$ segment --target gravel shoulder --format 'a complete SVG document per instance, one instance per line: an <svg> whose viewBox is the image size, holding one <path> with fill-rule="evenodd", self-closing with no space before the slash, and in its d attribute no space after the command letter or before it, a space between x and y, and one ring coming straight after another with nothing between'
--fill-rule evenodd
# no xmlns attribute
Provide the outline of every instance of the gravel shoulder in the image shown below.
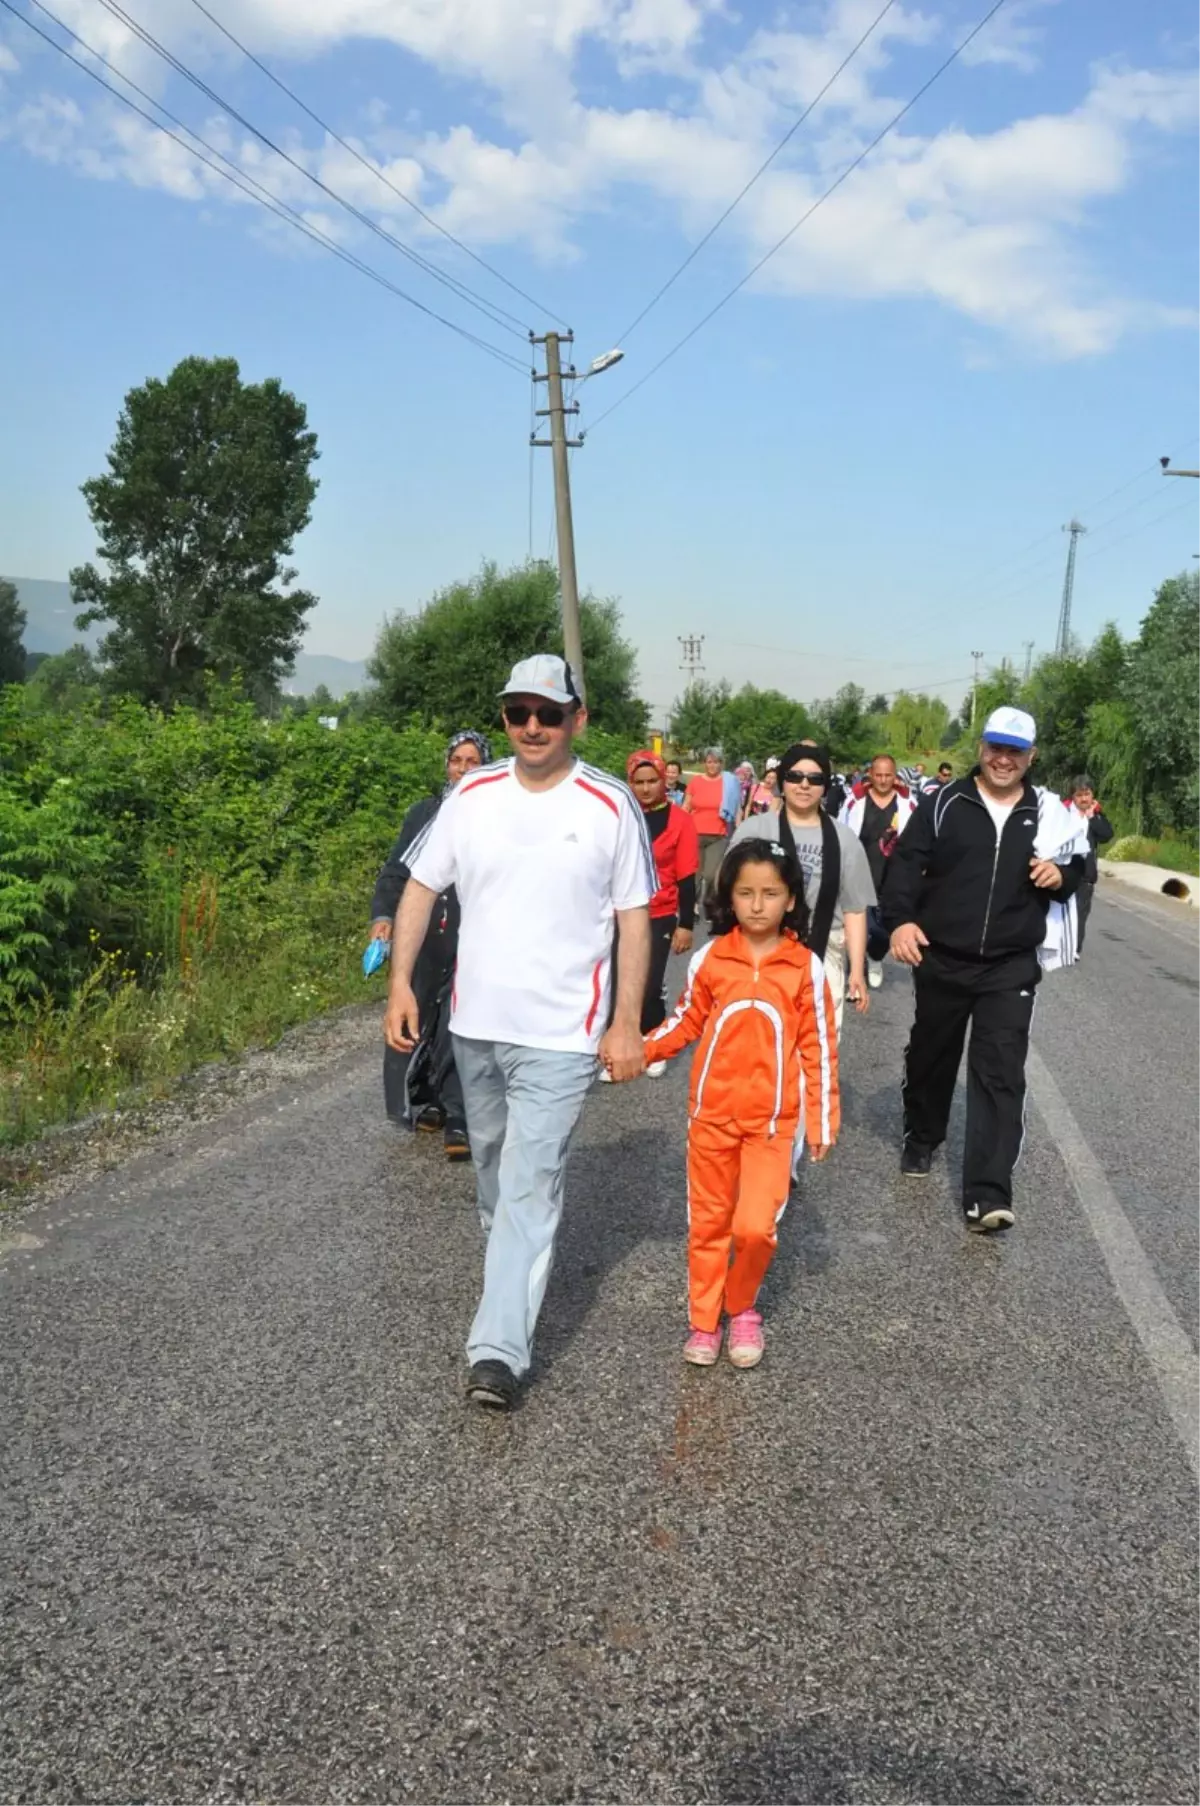
<svg viewBox="0 0 1200 1806"><path fill-rule="evenodd" d="M14 1215L56 1199L100 1176L152 1152L176 1151L190 1144L203 1130L287 1087L321 1077L351 1058L361 1058L377 1047L382 1058L382 1005L374 1000L330 1012L292 1029L271 1047L256 1049L234 1062L214 1062L180 1078L167 1095L153 1098L136 1095L115 1110L100 1112L27 1143L0 1152L0 1223L11 1225Z"/></svg>

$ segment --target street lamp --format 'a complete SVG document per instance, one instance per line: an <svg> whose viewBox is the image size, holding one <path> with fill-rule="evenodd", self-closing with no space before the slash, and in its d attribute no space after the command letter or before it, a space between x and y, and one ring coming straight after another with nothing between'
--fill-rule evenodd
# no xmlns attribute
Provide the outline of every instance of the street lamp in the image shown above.
<svg viewBox="0 0 1200 1806"><path fill-rule="evenodd" d="M587 381L592 377L602 373L623 360L625 354L621 348L614 348L593 359L585 375L580 379L580 383Z"/></svg>
<svg viewBox="0 0 1200 1806"><path fill-rule="evenodd" d="M1200 470L1174 470L1169 468L1170 462L1169 457L1160 457L1159 461L1162 468L1163 476L1200 478Z"/></svg>

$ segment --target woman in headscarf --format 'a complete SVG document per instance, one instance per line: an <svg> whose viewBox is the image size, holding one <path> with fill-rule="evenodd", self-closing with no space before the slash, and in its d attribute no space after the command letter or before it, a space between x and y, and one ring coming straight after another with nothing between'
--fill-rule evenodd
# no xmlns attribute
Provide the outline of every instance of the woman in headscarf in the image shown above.
<svg viewBox="0 0 1200 1806"><path fill-rule="evenodd" d="M668 795L666 762L651 750L638 750L627 759L627 780L643 811L655 863L658 888L650 901L651 955L641 1016L641 1030L644 1035L661 1025L668 1014L663 990L668 957L691 951L695 921L697 876L700 862L699 842L694 821ZM666 1071L666 1061L657 1061L646 1067L649 1078L661 1077ZM614 943L612 994L615 999L618 947Z"/></svg>
<svg viewBox="0 0 1200 1806"><path fill-rule="evenodd" d="M779 759L773 756L766 761L763 779L751 784L738 824L754 816L766 814L777 814L782 806L778 782Z"/></svg>
<svg viewBox="0 0 1200 1806"><path fill-rule="evenodd" d="M412 982L420 1013L421 1037L413 1051L404 1055L387 1046L384 1057L384 1096L388 1117L395 1123L433 1132L441 1129L447 1158L457 1161L470 1158L462 1090L454 1063L448 1006L457 952L459 908L453 887L437 898L426 937L415 965ZM444 799L469 772L491 761L491 748L485 737L469 729L451 736L446 753L446 784L438 794L421 799L408 810L398 837L380 873L371 903L371 939L390 940L397 907L409 875L407 859L410 849L436 815Z"/></svg>
<svg viewBox="0 0 1200 1806"><path fill-rule="evenodd" d="M740 825L748 813L750 799L757 782L757 778L754 766L749 760L744 760L734 768L734 774L740 786L740 801L734 826Z"/></svg>

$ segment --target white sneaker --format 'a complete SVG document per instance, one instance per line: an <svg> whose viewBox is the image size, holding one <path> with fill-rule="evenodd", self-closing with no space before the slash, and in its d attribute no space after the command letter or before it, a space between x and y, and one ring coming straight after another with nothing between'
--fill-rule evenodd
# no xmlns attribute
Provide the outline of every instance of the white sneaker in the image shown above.
<svg viewBox="0 0 1200 1806"><path fill-rule="evenodd" d="M668 1063L665 1059L649 1063L646 1068L646 1076L651 1079L659 1079L666 1073Z"/></svg>
<svg viewBox="0 0 1200 1806"><path fill-rule="evenodd" d="M868 983L870 988L877 989L881 987L883 980L883 964L879 961L867 960L867 969Z"/></svg>
<svg viewBox="0 0 1200 1806"><path fill-rule="evenodd" d="M608 1084L613 1082L611 1072L605 1067L601 1067L598 1076L599 1082Z"/></svg>

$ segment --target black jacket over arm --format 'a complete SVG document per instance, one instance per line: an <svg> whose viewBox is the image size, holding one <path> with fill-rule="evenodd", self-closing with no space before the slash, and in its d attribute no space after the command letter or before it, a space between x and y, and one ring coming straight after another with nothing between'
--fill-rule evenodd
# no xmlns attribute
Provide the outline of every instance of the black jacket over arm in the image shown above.
<svg viewBox="0 0 1200 1806"><path fill-rule="evenodd" d="M409 874L404 855L414 838L436 815L442 798L431 796L416 802L406 814L399 835L379 874L371 901L370 920L393 919Z"/></svg>
<svg viewBox="0 0 1200 1806"><path fill-rule="evenodd" d="M1087 830L1089 845L1089 852L1087 860L1086 878L1089 883L1097 883L1099 874L1096 848L1111 841L1114 836L1114 829L1101 810L1097 810L1095 814L1087 818Z"/></svg>
<svg viewBox="0 0 1200 1806"><path fill-rule="evenodd" d="M979 796L973 774L921 799L892 852L880 907L889 933L910 920L922 928L932 947L961 960L991 962L1037 951L1044 938L1050 901L1067 902L1083 879L1085 860L1078 854L1062 867L1063 883L1057 891L1038 890L1028 875L1039 819L1037 790L1027 781L998 838L990 815Z"/></svg>

